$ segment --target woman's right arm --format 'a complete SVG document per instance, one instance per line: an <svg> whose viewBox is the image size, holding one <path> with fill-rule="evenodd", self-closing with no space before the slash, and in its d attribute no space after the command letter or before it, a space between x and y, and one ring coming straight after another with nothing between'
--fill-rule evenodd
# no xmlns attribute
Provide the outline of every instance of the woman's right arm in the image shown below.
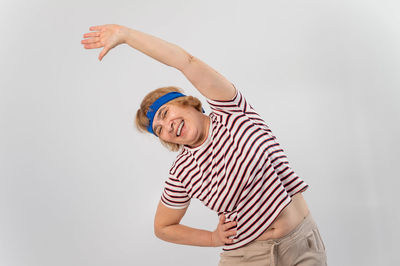
<svg viewBox="0 0 400 266"><path fill-rule="evenodd" d="M229 230L229 228L233 227L235 222L224 223L225 217L222 215L216 230L212 232L207 230L197 229L180 224L181 220L186 213L187 207L183 209L174 209L166 207L160 200L156 213L154 223L154 232L157 237L165 241L178 244L200 246L215 247L224 245L226 243L230 243L233 241L227 237L234 235L237 231L233 230Z"/></svg>
<svg viewBox="0 0 400 266"><path fill-rule="evenodd" d="M180 47L154 36L126 27L114 24L108 24L106 25L89 27L93 32L84 34L85 40L80 41L86 49L100 48L104 47L99 55L99 61L113 48L118 45L124 43L162 63L180 70L185 76L194 86L202 94L206 97L213 100L230 100L236 95L236 90L230 81L208 65L199 59L193 56Z"/></svg>

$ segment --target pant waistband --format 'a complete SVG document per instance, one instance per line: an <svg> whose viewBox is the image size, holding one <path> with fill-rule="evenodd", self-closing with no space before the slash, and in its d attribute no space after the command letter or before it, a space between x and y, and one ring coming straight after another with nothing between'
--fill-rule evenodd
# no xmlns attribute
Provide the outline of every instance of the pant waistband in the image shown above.
<svg viewBox="0 0 400 266"><path fill-rule="evenodd" d="M316 228L316 224L310 212L309 212L307 216L304 218L302 222L298 224L295 228L286 235L282 237L273 239L261 240L257 240L252 242L245 246L267 246L273 244L278 244L283 243L288 241L292 241L298 237L302 236L302 232L307 232L313 229L314 228Z"/></svg>

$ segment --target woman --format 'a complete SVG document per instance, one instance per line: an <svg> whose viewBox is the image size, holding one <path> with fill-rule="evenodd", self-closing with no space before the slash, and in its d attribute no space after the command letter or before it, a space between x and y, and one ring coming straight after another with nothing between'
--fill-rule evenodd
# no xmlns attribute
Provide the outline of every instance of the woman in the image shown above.
<svg viewBox="0 0 400 266"><path fill-rule="evenodd" d="M195 97L183 95L178 87L164 87L150 92L144 99L136 116L136 124L139 129L154 134L169 149L179 152L173 164L155 215L154 228L156 236L166 241L185 245L208 246L224 246L219 265L326 265L326 257L325 248L317 227L312 218L302 194L309 187L290 167L286 156L268 126L231 82L200 60L176 45L139 31L115 24L90 27L91 32L83 35L85 39L81 41L86 49L103 48L99 56L99 61L115 46L125 43L162 63L180 70L207 100L212 110L209 116L204 114L199 100ZM189 205L191 198L196 198L219 215L219 223L213 232L193 228L179 224Z"/></svg>

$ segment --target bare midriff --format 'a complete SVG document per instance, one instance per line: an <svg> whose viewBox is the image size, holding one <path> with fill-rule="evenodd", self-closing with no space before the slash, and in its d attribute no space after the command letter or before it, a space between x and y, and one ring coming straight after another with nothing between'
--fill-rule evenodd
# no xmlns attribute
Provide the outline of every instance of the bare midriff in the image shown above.
<svg viewBox="0 0 400 266"><path fill-rule="evenodd" d="M309 210L306 202L301 192L300 192L292 196L292 200L289 205L285 207L275 220L263 234L254 241L260 240L264 240L280 238L286 235L292 231L296 226L300 224L309 213Z"/></svg>

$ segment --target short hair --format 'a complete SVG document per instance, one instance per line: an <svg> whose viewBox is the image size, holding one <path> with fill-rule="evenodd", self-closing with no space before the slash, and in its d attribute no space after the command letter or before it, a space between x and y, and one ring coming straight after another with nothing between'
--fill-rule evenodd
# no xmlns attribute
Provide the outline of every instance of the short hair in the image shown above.
<svg viewBox="0 0 400 266"><path fill-rule="evenodd" d="M143 99L141 103L140 107L137 111L135 121L136 128L143 133L147 132L150 133L147 129L149 124L149 120L146 115L148 111L150 106L160 97L170 92L178 92L183 93L183 90L181 88L173 86L166 87L162 87L154 90L147 94ZM175 104L183 106L190 106L194 108L200 112L202 112L202 105L199 99L195 97L191 96L183 96L170 101L169 103ZM170 142L167 142L160 139L160 141L165 147L171 151L178 151L182 145Z"/></svg>

